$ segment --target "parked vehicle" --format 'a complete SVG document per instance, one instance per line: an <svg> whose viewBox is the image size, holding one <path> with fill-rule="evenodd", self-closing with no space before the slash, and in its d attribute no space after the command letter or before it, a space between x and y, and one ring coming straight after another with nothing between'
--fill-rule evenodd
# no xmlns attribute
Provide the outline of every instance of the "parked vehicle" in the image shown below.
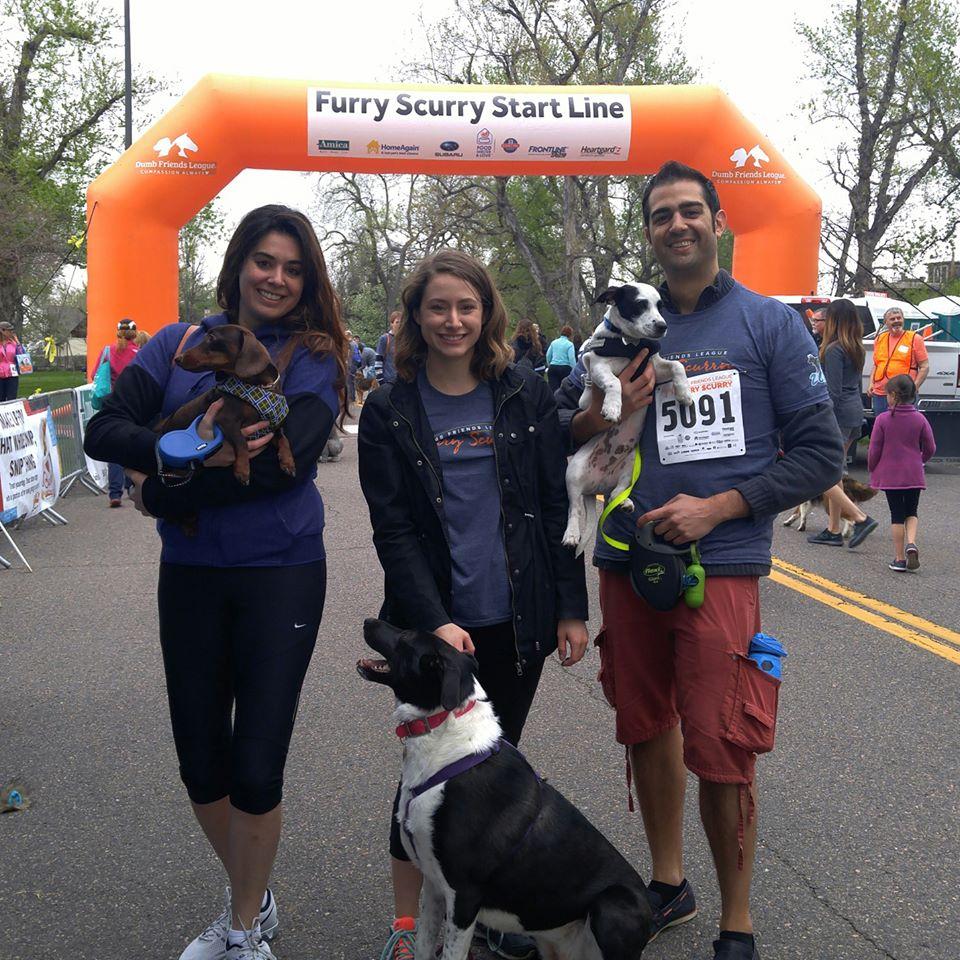
<svg viewBox="0 0 960 960"><path fill-rule="evenodd" d="M864 412L868 432L872 429L873 415L869 394L873 370L873 347L876 336L883 328L883 314L893 305L903 310L905 328L922 332L929 359L929 373L920 391L917 406L927 417L932 426L937 444L937 459L960 459L960 341L954 339L928 315L909 302L875 294L851 298L863 323L866 356L862 384ZM822 308L837 298L830 296L779 295L775 297L806 317L807 312Z"/></svg>

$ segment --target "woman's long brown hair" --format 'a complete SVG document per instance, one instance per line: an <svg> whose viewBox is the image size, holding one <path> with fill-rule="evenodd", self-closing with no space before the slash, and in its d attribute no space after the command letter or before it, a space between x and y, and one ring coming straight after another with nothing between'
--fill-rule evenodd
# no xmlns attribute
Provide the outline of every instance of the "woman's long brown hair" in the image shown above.
<svg viewBox="0 0 960 960"><path fill-rule="evenodd" d="M857 314L855 305L849 299L839 299L831 302L826 308L824 329L820 349L820 357L823 362L828 345L836 341L858 369L862 371L865 359L865 353L862 341L863 333L863 325Z"/></svg>
<svg viewBox="0 0 960 960"><path fill-rule="evenodd" d="M298 304L281 322L290 328L295 332L275 361L282 371L289 362L297 345L301 343L313 354L333 354L337 367L336 388L340 403L341 414L338 422L341 426L348 409L346 386L348 347L345 327L342 320L340 300L331 283L322 250L311 223L302 213L286 206L273 204L262 206L251 211L242 219L229 242L217 285L217 301L232 323L238 322L240 299L239 278L242 267L264 235L271 232L287 235L297 242L301 252L303 271L303 290Z"/></svg>
<svg viewBox="0 0 960 960"><path fill-rule="evenodd" d="M486 268L470 255L458 250L445 248L426 258L419 263L405 285L402 294L403 315L396 337L395 367L399 377L411 382L426 359L427 347L420 328L418 317L425 290L431 279L438 274L450 274L466 282L476 293L482 305L482 324L479 338L475 346L470 368L473 375L482 380L498 379L512 360L514 354L504 340L507 323L506 311L501 297Z"/></svg>

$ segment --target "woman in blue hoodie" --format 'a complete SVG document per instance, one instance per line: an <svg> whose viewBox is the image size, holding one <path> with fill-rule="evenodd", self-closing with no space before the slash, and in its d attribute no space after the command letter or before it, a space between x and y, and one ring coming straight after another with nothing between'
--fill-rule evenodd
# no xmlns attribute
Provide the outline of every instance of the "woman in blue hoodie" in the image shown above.
<svg viewBox="0 0 960 960"><path fill-rule="evenodd" d="M267 942L277 930L276 902L267 886L280 835L283 771L301 687L318 634L326 586L323 503L313 481L317 462L336 417L345 409L346 334L320 246L307 218L289 208L273 205L252 210L240 223L229 244L216 288L221 312L195 327L175 323L159 331L118 378L114 390L89 426L84 447L93 458L122 464L135 485L132 496L143 513L157 518L162 544L158 593L160 634L174 737L182 777L198 821L225 868L229 880L226 909L185 949L181 960L262 960L273 957ZM225 445L185 482L171 476L159 461L152 424L215 386L214 373L189 373L173 363L175 356L201 342L210 329L230 322L250 329L272 355L289 408L283 427L297 464L295 478L282 471L268 436L250 440L251 482L245 488L232 475L233 451ZM175 520L186 515L198 516L197 535L189 536ZM200 431L210 430L214 414L208 412ZM250 438L265 422L244 430Z"/></svg>

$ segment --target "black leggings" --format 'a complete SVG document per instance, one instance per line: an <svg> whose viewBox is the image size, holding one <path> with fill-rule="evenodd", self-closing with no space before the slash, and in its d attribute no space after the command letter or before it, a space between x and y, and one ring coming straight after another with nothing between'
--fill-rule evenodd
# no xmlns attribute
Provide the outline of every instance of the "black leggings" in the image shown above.
<svg viewBox="0 0 960 960"><path fill-rule="evenodd" d="M885 490L891 517L891 524L902 525L907 517L917 517L918 505L921 492L921 488Z"/></svg>
<svg viewBox="0 0 960 960"><path fill-rule="evenodd" d="M572 371L572 367L565 365L552 365L547 368L548 381L551 391L555 393L559 389L562 382Z"/></svg>
<svg viewBox="0 0 960 960"><path fill-rule="evenodd" d="M0 377L0 402L11 401L17 399L19 384L19 376L15 377Z"/></svg>
<svg viewBox="0 0 960 960"><path fill-rule="evenodd" d="M476 656L479 666L479 680L498 717L505 740L518 747L527 716L534 698L543 668L543 660L525 664L522 677L517 674L514 632L512 622L507 622L490 626L466 628L476 648ZM399 806L400 788L399 783L392 808L389 845L391 857L407 862L409 858L402 845L397 815Z"/></svg>
<svg viewBox="0 0 960 960"><path fill-rule="evenodd" d="M192 802L203 805L229 796L233 807L250 814L266 814L281 802L284 767L305 674L313 652L323 610L326 585L326 561L293 566L219 568L161 563L158 590L160 633L172 725L182 779Z"/></svg>

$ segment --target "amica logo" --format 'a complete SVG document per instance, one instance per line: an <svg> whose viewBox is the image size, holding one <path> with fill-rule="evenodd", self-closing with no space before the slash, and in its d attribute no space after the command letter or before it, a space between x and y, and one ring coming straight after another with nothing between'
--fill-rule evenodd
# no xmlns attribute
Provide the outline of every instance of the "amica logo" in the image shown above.
<svg viewBox="0 0 960 960"><path fill-rule="evenodd" d="M153 148L157 153L158 157L166 157L175 146L178 151L178 155L182 158L188 158L188 151L197 152L199 149L198 145L193 141L187 133L183 133L172 141L168 138L164 137L157 141Z"/></svg>

